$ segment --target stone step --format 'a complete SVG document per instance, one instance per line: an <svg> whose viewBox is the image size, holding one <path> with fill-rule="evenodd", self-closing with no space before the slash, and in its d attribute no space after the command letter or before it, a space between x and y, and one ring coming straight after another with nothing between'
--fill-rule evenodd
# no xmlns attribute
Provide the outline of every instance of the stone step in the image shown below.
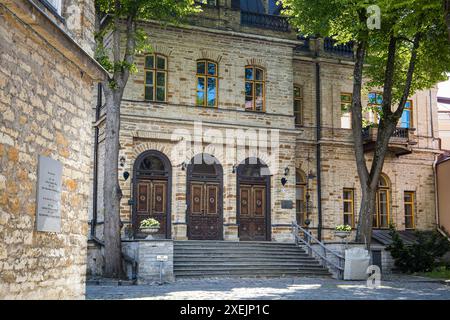
<svg viewBox="0 0 450 320"><path fill-rule="evenodd" d="M260 278L268 278L291 277L300 277L304 276L325 277L329 278L331 276L327 270L315 270L311 271L307 270L302 270L300 271L282 271L278 272L274 271L266 272L251 272L253 273L241 272L219 271L206 273L204 272L187 272L185 271L176 273L176 279L185 278L199 278L197 279L206 278L223 277Z"/></svg>
<svg viewBox="0 0 450 320"><path fill-rule="evenodd" d="M301 264L296 262L288 262L278 263L274 261L270 262L256 262L252 261L242 262L237 262L239 261L233 262L213 261L198 263L200 262L185 262L175 261L176 265L175 268L182 267L192 267L196 268L212 266L229 267L239 266L246 267L263 267L267 266L279 268L293 267L312 266L317 266L322 267L315 259L310 261L303 261Z"/></svg>
<svg viewBox="0 0 450 320"><path fill-rule="evenodd" d="M274 277L311 275L330 276L328 270L322 266L317 260L310 256L301 248L292 243L256 242L205 241L174 241L174 273L176 278L183 277L222 277L226 276L245 277Z"/></svg>

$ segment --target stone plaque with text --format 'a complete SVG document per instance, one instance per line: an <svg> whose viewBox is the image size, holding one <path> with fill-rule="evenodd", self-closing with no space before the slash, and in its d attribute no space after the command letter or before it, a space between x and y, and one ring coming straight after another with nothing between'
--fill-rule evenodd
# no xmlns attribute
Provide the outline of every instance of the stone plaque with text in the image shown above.
<svg viewBox="0 0 450 320"><path fill-rule="evenodd" d="M38 170L37 191L36 218L36 225L37 231L52 232L60 232L61 228L61 213L60 209L61 203L62 166L61 162L44 156L39 156Z"/></svg>

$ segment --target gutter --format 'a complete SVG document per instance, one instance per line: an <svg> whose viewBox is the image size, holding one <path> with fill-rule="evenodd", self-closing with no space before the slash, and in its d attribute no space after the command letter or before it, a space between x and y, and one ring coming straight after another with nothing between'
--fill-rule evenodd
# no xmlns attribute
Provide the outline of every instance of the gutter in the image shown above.
<svg viewBox="0 0 450 320"><path fill-rule="evenodd" d="M90 226L91 228L91 238L95 240L96 236L97 217L98 203L98 156L99 134L99 127L95 125L94 130L94 141L93 178L93 197L92 218ZM99 119L100 115L100 111L102 104L102 84L98 82L97 98L97 102L95 114L95 122L97 123Z"/></svg>
<svg viewBox="0 0 450 320"><path fill-rule="evenodd" d="M321 187L321 147L320 143L321 137L321 85L320 70L320 66L319 62L316 62L316 159L317 183L317 198L318 220L318 240L321 241L322 239L322 211L321 194L322 196Z"/></svg>

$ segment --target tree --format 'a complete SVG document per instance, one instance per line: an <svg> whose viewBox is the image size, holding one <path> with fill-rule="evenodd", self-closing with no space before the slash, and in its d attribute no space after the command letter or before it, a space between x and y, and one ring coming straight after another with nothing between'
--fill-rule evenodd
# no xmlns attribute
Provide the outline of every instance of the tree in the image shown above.
<svg viewBox="0 0 450 320"><path fill-rule="evenodd" d="M151 50L147 40L147 36L143 29L138 27L138 22L153 20L169 22L178 22L185 16L198 11L194 4L194 0L95 0L98 29L96 35L97 48L96 53L96 60L111 74L102 84L105 100L106 115L105 134L104 195L104 208L105 276L117 278L123 276L122 265L121 238L120 233L121 226L119 206L122 193L119 185L118 174L119 137L120 123L120 107L124 90L131 73L137 71L134 61L136 54ZM103 46L105 37L112 39L110 47Z"/></svg>
<svg viewBox="0 0 450 320"><path fill-rule="evenodd" d="M352 129L356 162L362 193L362 198L356 237L357 241L365 242L369 249L372 232L372 219L375 209L377 186L387 152L389 140L402 114L407 98L416 91L432 87L436 83L446 79L445 74L450 68L450 49L448 44L447 31L441 0L405 0L399 1L381 0L282 0L285 10L285 14L289 16L291 23L305 35L317 35L334 38L340 43L355 42L355 53L353 75L353 93L351 110L352 116ZM383 101L381 109L374 110L379 115L378 132L375 147L371 161L365 157L363 146L362 126L363 118L361 95L364 85L368 88L383 88ZM376 24L377 18L380 23L379 29Z"/></svg>

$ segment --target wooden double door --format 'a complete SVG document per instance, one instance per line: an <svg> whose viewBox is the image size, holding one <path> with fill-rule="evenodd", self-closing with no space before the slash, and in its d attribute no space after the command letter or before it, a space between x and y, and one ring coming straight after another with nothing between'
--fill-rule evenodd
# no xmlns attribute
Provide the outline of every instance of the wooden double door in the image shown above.
<svg viewBox="0 0 450 320"><path fill-rule="evenodd" d="M139 230L140 222L145 219L150 218L154 218L160 222L160 230L154 235L157 237L166 238L168 233L168 211L167 204L168 182L163 180L154 180L138 179L136 187L137 199L135 217L133 223L135 236L139 238L145 237L146 235L140 233Z"/></svg>
<svg viewBox="0 0 450 320"><path fill-rule="evenodd" d="M267 186L263 185L241 184L239 187L239 214L238 218L239 232L239 239L242 241L264 241L268 240L268 233L267 228L268 224L267 213Z"/></svg>
<svg viewBox="0 0 450 320"><path fill-rule="evenodd" d="M187 206L188 230L188 240L223 240L222 229L223 220L222 215L222 197L221 186L219 182L197 181L193 180L188 182L188 190L189 190Z"/></svg>

